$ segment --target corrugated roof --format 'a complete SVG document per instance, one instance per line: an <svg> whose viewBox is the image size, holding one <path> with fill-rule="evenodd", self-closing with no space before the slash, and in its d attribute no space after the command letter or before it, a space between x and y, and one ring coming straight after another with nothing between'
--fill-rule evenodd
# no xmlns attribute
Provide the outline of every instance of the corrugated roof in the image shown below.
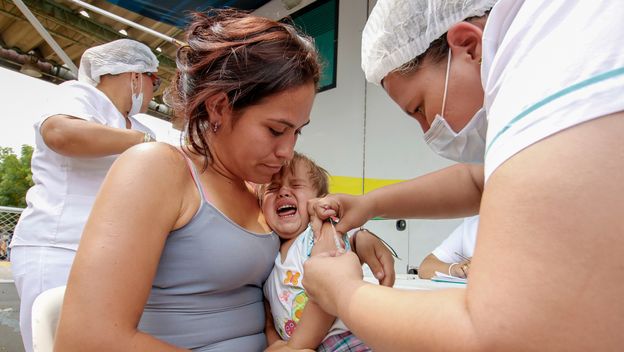
<svg viewBox="0 0 624 352"><path fill-rule="evenodd" d="M77 67L81 56L87 48L117 39L126 37L140 41L149 46L160 60L159 75L163 80L161 91L155 95L156 102L162 102L162 90L168 85L175 71L175 45L164 40L97 13L87 10L88 18L80 14L81 7L69 1L37 0L22 0L74 63ZM254 10L268 2L268 0L213 0L209 1L185 0L139 1L115 0L121 6L102 0L82 0L85 2L161 33L183 41L183 23L188 10L200 10L209 7L233 7ZM0 0L0 45L4 53L19 54L22 62L16 59L16 55L4 55L0 59L0 66L19 70L23 62L24 54L33 53L42 62L48 63L57 68L63 65L63 61L48 44L11 0ZM44 72L42 79L57 83L67 79L57 76L54 72ZM119 30L126 30L127 36L121 34Z"/></svg>

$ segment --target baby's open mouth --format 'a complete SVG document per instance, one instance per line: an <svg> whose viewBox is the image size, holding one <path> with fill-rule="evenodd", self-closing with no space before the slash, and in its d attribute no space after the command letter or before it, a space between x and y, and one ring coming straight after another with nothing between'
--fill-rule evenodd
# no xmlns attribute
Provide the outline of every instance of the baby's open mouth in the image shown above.
<svg viewBox="0 0 624 352"><path fill-rule="evenodd" d="M278 216L282 217L286 217L293 216L297 213L297 209L296 205L292 204L287 204L279 207L278 206L277 212Z"/></svg>

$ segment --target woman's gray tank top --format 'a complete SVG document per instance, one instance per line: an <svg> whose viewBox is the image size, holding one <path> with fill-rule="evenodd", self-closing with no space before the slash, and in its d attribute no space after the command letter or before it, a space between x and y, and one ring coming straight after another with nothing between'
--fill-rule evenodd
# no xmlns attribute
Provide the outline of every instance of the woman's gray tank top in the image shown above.
<svg viewBox="0 0 624 352"><path fill-rule="evenodd" d="M201 204L197 212L187 225L170 233L161 257L148 301L139 324L139 329L171 344L198 351L261 351L267 346L264 332L265 318L262 287L272 268L279 249L279 238L274 234L257 234L246 230L232 221L208 202L193 164L187 159L193 178L201 196Z"/></svg>

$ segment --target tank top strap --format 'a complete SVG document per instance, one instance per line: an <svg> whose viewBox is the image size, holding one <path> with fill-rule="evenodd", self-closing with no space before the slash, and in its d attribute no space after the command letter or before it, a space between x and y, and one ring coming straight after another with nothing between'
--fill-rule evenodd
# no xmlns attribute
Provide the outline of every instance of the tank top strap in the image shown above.
<svg viewBox="0 0 624 352"><path fill-rule="evenodd" d="M176 148L181 154L184 158L186 162L190 172L192 178L195 184L198 189L200 196L202 202L206 202L210 203L210 199L206 193L201 183L199 178L199 174L194 164L187 154L179 148Z"/></svg>

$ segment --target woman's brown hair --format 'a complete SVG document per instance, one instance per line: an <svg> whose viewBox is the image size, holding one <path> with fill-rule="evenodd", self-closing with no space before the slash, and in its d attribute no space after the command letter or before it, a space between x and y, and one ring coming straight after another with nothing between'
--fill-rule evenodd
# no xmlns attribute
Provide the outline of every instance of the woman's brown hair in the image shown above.
<svg viewBox="0 0 624 352"><path fill-rule="evenodd" d="M206 137L211 129L209 115L204 103L209 98L219 93L225 93L234 113L257 103L268 96L309 83L318 86L320 71L317 52L314 46L313 39L299 32L291 25L252 15L242 11L231 9L221 9L194 14L186 33L187 46L181 47L178 51L176 60L178 69L167 94L167 100L173 107L177 116L184 116L186 127L186 137L194 150L206 157L208 163L211 159Z"/></svg>

